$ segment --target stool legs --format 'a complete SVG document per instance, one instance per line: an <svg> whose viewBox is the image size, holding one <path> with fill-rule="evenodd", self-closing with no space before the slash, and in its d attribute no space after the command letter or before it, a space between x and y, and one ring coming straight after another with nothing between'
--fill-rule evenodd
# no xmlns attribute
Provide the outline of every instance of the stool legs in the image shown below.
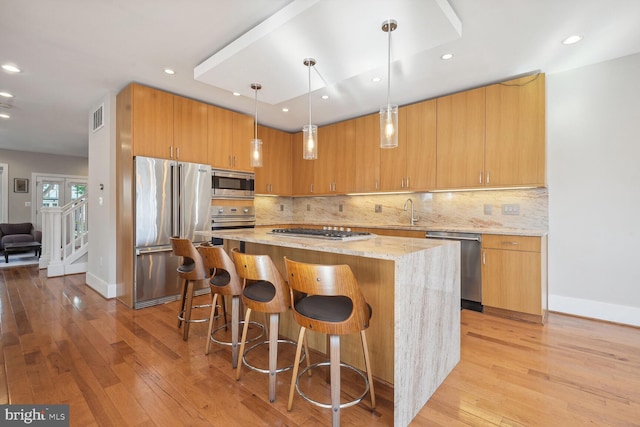
<svg viewBox="0 0 640 427"><path fill-rule="evenodd" d="M208 355L210 351L211 341L211 335L213 328L214 321L215 315L215 309L217 302L218 294L214 292L212 300L212 307L210 315L208 331L207 336L207 341L205 351L205 355ZM234 363L233 357L232 359L232 363Z"/></svg>
<svg viewBox="0 0 640 427"><path fill-rule="evenodd" d="M185 297L183 301L184 305L184 313L183 318L185 319L183 327L183 340L187 342L189 331L190 322L193 300L193 295L194 281L190 280L187 280L186 293Z"/></svg>
<svg viewBox="0 0 640 427"><path fill-rule="evenodd" d="M240 296L232 296L232 318L231 322L232 326L232 368L236 368L238 363L238 344L239 316Z"/></svg>
<svg viewBox="0 0 640 427"><path fill-rule="evenodd" d="M250 321L251 309L247 308L246 312L245 317L239 352L237 359L236 380L239 380L241 371L242 363L242 358L244 353L246 342L246 338Z"/></svg>
<svg viewBox="0 0 640 427"><path fill-rule="evenodd" d="M329 339L330 343L329 353L330 355L330 376L331 380L330 385L331 402L332 410L332 424L334 427L340 425L340 336L331 334Z"/></svg>
<svg viewBox="0 0 640 427"><path fill-rule="evenodd" d="M361 339L363 347L363 351L365 360L365 366L367 373L369 384L370 385L369 390L371 401L371 409L374 410L376 406L374 387L372 372L369 355L368 348L365 331L363 330L361 333Z"/></svg>
<svg viewBox="0 0 640 427"><path fill-rule="evenodd" d="M279 318L279 313L271 313L269 317L269 399L272 403L275 401L276 387L277 352L278 344Z"/></svg>

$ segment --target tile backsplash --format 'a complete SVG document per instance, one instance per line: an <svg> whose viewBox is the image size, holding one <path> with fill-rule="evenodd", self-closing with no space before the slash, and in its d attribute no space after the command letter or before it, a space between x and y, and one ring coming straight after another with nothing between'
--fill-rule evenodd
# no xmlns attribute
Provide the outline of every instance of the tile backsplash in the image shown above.
<svg viewBox="0 0 640 427"><path fill-rule="evenodd" d="M339 226L408 226L410 222L410 211L403 208L407 199L412 199L414 207L414 217L418 218L415 224L418 227L431 228L491 229L502 228L518 230L548 231L548 190L544 188L532 189L498 190L431 193L337 196L325 197L256 197L255 202L258 225L297 223Z"/></svg>

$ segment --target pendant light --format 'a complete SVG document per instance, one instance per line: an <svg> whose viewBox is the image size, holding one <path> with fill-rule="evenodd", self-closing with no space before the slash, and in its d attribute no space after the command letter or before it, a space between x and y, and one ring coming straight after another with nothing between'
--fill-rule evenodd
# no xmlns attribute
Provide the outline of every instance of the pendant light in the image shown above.
<svg viewBox="0 0 640 427"><path fill-rule="evenodd" d="M387 90L387 105L380 108L380 148L396 148L398 145L398 106L390 104L390 84L391 76L390 72L391 66L391 32L397 29L397 21L390 19L382 22L382 31L388 33L388 76L387 81L388 85Z"/></svg>
<svg viewBox="0 0 640 427"><path fill-rule="evenodd" d="M254 132L254 138L251 142L251 167L263 167L262 143L262 139L258 139L257 133L258 119L258 111L257 96L258 92L261 88L261 84L257 83L252 83L251 87L255 92L255 109Z"/></svg>
<svg viewBox="0 0 640 427"><path fill-rule="evenodd" d="M317 136L317 126L311 124L311 101L310 97L311 89L310 77L311 73L311 69L316 63L315 59L311 58L306 58L303 62L308 68L308 85L309 89L308 94L309 124L303 127L303 159L308 160L312 160L317 159L317 145L318 141Z"/></svg>

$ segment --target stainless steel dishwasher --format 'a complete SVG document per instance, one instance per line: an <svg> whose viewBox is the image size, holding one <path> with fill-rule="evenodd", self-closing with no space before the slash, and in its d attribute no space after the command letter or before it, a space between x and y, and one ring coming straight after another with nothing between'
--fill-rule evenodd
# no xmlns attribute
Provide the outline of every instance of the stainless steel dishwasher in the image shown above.
<svg viewBox="0 0 640 427"><path fill-rule="evenodd" d="M482 297L481 266L481 235L473 233L443 232L439 231L428 231L425 238L447 240L456 240L460 242L461 246L461 258L460 262L461 270L461 308L483 312Z"/></svg>

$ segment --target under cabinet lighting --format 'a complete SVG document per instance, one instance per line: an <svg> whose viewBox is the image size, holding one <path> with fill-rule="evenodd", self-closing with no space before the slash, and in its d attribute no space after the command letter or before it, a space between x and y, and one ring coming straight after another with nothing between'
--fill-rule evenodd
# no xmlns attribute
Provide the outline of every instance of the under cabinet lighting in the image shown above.
<svg viewBox="0 0 640 427"><path fill-rule="evenodd" d="M0 113L0 118L7 119L11 118L10 117L10 115L5 113Z"/></svg>
<svg viewBox="0 0 640 427"><path fill-rule="evenodd" d="M0 96L7 98L11 98L14 96L10 93L6 92L0 92Z"/></svg>

